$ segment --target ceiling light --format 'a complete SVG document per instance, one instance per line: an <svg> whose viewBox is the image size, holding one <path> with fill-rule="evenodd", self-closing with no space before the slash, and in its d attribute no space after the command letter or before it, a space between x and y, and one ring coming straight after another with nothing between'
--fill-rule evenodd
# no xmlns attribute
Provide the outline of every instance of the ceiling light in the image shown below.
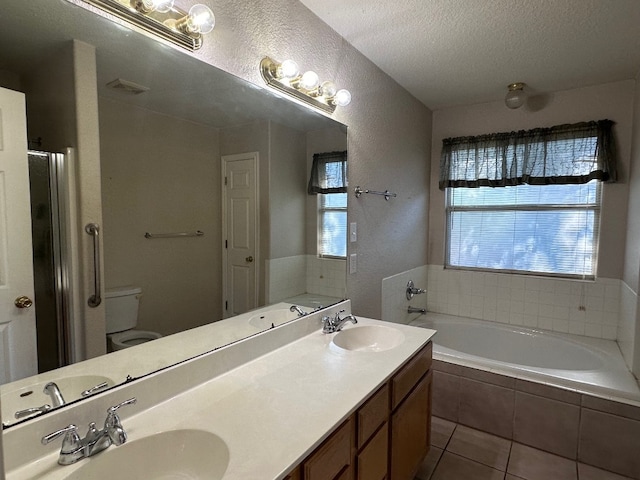
<svg viewBox="0 0 640 480"><path fill-rule="evenodd" d="M516 109L521 107L525 103L527 96L526 92L524 92L524 88L526 84L522 82L517 82L508 85L508 91L505 97L505 104L508 108L512 109Z"/></svg>

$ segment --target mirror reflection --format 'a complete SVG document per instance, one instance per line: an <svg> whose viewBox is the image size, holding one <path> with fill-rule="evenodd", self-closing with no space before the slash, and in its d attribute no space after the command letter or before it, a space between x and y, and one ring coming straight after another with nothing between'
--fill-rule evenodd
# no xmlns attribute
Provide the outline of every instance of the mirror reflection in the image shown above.
<svg viewBox="0 0 640 480"><path fill-rule="evenodd" d="M25 93L29 155L35 296L35 332L13 338L22 350L37 349L37 365L19 361L22 370L15 372L4 366L1 404L3 424L15 422L15 413L26 405L39 411L21 413L21 419L58 405L47 385L53 379L67 403L120 383L129 375L137 377L266 329L297 316L297 312L284 313L294 303L307 311L345 299L346 193L308 194L308 185L314 154L337 152L346 152L346 126L223 72L184 53L112 23L80 7L64 2L7 0L3 2L0 62L0 88ZM108 356L64 367L74 357L82 359L82 335L93 334L81 317L69 322L74 290L72 261L93 261L77 249L77 236L86 235L77 221L77 207L83 202L99 202L102 210L101 241L103 280L101 296L106 313ZM164 337L218 321L222 333L177 352L164 352L163 360L131 361L134 352L142 355L149 339L161 345ZM82 129L93 121L97 127L99 146L99 172L94 172L95 189L79 189L76 178L83 174ZM94 84L98 105L87 105L78 85ZM253 309L276 304L269 316Z"/></svg>

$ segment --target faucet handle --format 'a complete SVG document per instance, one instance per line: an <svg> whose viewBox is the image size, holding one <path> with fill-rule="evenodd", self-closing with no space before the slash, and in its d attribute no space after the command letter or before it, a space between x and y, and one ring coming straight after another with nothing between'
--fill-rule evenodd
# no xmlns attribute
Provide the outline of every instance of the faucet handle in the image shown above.
<svg viewBox="0 0 640 480"><path fill-rule="evenodd" d="M116 411L120 408L127 405L134 404L137 402L137 398L133 397L120 403L120 404L110 407L107 411L108 414L115 414Z"/></svg>
<svg viewBox="0 0 640 480"><path fill-rule="evenodd" d="M104 428L112 443L116 445L121 445L127 441L127 434L123 427L117 414L117 410L123 406L136 403L137 399L134 397L123 402L115 406L110 407L107 411L107 416L104 424Z"/></svg>
<svg viewBox="0 0 640 480"><path fill-rule="evenodd" d="M45 445L65 434L62 445L61 452L70 452L76 450L80 445L81 441L78 432L77 425L71 424L66 427L46 435L41 439L41 443Z"/></svg>

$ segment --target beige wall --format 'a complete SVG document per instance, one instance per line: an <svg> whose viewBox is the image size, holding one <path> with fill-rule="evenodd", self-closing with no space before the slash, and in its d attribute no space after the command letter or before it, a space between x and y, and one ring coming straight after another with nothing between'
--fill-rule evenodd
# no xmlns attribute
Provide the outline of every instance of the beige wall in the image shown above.
<svg viewBox="0 0 640 480"><path fill-rule="evenodd" d="M442 138L517 130L608 118L616 122L615 133L617 138L620 163L619 168L619 181L614 184L604 184L603 195L598 277L622 279L625 262L624 254L627 220L627 201L629 193L629 173L632 130L632 113L635 85L633 80L613 83L554 93L536 103L537 109L524 107L517 110L508 110L501 101L440 110L434 113L431 177L431 200L429 212L430 237L429 242L429 264L442 265L444 256L444 193L438 189L439 167Z"/></svg>
<svg viewBox="0 0 640 480"><path fill-rule="evenodd" d="M636 78L636 94L633 106L633 139L631 151L631 164L629 181L630 191L628 206L628 222L626 235L625 264L623 280L631 290L628 294L632 305L627 311L629 318L622 318L623 323L621 331L633 338L624 339L623 352L627 361L636 377L640 378L640 307L638 300L640 269L640 97Z"/></svg>
<svg viewBox="0 0 640 480"><path fill-rule="evenodd" d="M306 137L305 133L271 122L270 137L271 148L269 170L270 188L269 192L270 198L270 250L268 258L273 259L304 254L305 242L306 186Z"/></svg>
<svg viewBox="0 0 640 480"><path fill-rule="evenodd" d="M105 282L105 288L127 285L139 286L143 289L137 329L156 331L164 335L205 324L221 318L221 201L220 158L217 129L186 121L104 98L100 98L100 116ZM188 232L202 229L206 236L191 238L145 239L144 233Z"/></svg>
<svg viewBox="0 0 640 480"><path fill-rule="evenodd" d="M71 322L76 341L72 347L72 360L76 361L105 353L104 331L104 304L94 308L88 307L87 300L94 292L93 241L83 230L87 222L102 225L99 170L100 166L95 48L83 42L73 41L61 45L59 49L43 61L41 68L24 74L23 84L27 93L28 131L29 139L42 138L41 150L63 153L67 147L75 148L75 184L69 187L78 196L73 199L77 205L77 211L73 213L76 224L71 228L69 241L78 254L70 258L73 285L71 297L72 309Z"/></svg>

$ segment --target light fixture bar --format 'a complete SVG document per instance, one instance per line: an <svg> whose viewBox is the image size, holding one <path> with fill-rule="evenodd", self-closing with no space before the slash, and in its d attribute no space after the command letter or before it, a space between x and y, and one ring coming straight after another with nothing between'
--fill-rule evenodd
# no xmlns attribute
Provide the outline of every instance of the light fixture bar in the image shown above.
<svg viewBox="0 0 640 480"><path fill-rule="evenodd" d="M163 14L155 12L148 14L143 14L131 7L129 0L122 0L122 2L117 0L84 0L85 2L101 9L128 23L132 24L145 31L190 51L194 51L202 47L202 35L190 35L173 29L164 24L162 20L154 18L162 16L170 20L177 20L185 17L187 13L174 6L169 12Z"/></svg>
<svg viewBox="0 0 640 480"><path fill-rule="evenodd" d="M324 111L331 114L335 111L336 105L334 104L326 103L319 100L320 97L314 97L303 91L301 91L279 80L276 75L277 69L280 64L268 57L265 57L260 64L260 72L266 84L298 100L311 105Z"/></svg>

